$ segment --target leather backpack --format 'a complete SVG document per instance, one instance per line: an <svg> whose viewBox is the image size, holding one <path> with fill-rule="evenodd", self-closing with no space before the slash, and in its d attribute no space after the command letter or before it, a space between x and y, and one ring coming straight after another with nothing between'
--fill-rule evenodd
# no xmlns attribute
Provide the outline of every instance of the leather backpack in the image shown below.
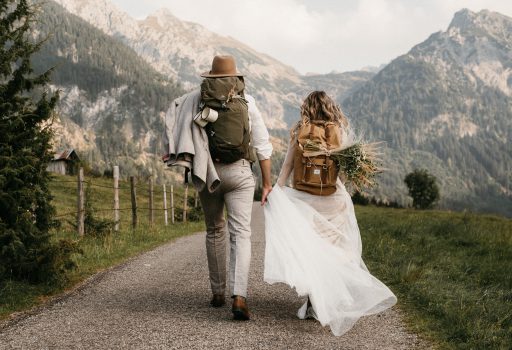
<svg viewBox="0 0 512 350"><path fill-rule="evenodd" d="M336 184L339 170L335 162L329 157L329 150L335 149L341 147L341 134L339 126L336 123L323 121L312 121L307 123L302 123L296 131L296 139L294 153L294 161L293 184L295 189L307 192L314 195L327 196L336 192ZM304 147L309 141L319 146L325 152L313 152L314 156L307 156L309 152L304 153Z"/></svg>
<svg viewBox="0 0 512 350"><path fill-rule="evenodd" d="M218 78L205 78L201 85L201 103L202 107L206 106L218 112L218 117L216 121L208 123L205 127L208 139L210 153L214 161L224 163L232 163L240 159L245 159L253 161L251 151L250 142L251 138L250 133L249 119L247 102L244 97L244 84L243 80L237 77L220 77Z"/></svg>

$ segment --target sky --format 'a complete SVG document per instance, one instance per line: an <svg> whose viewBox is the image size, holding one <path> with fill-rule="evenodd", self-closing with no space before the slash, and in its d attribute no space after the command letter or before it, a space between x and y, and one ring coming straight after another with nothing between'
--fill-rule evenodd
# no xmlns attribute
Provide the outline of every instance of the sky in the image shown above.
<svg viewBox="0 0 512 350"><path fill-rule="evenodd" d="M463 8L478 11L485 9L498 12L512 17L512 0L293 0L114 0L110 0L135 18L141 19L165 7L180 19L201 24L208 29L219 34L232 37L248 45L258 51L269 55L294 68L303 74L316 73L342 72L356 70L370 66L378 67L407 52L415 45L427 39L431 33L446 30L455 12Z"/></svg>

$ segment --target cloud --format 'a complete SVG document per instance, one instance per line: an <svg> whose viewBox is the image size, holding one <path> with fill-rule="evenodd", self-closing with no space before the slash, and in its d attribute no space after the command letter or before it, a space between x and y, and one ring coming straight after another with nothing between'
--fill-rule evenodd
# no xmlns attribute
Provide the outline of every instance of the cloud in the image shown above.
<svg viewBox="0 0 512 350"><path fill-rule="evenodd" d="M369 65L377 66L407 52L410 48L426 39L431 33L446 29L454 13L462 8L478 11L485 8L512 16L512 1L506 0L368 0L346 1L320 0L218 0L214 2L203 0L113 0L113 2L133 15L140 18L163 7L167 7L179 18L198 23L219 34L233 37L247 44L257 50L268 54L294 67L303 73L311 71L325 73L334 70L342 71L353 70Z"/></svg>

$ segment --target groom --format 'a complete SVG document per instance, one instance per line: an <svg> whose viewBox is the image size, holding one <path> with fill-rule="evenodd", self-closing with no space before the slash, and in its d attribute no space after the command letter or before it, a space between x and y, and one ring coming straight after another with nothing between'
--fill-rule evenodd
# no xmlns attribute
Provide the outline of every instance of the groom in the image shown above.
<svg viewBox="0 0 512 350"><path fill-rule="evenodd" d="M206 239L206 246L210 280L213 295L210 303L211 307L222 307L225 303L226 275L226 222L224 212L224 206L227 212L227 226L230 242L229 283L229 292L233 299L232 309L234 320L249 320L250 316L246 300L247 294L248 278L251 255L251 218L255 181L251 168L252 164L250 155L247 153L239 159L224 161L213 155L214 165L221 183L213 192L208 191L208 185L198 194L204 211L207 232ZM211 70L200 75L205 79L202 85L201 94L204 99L206 80L210 86L214 86L218 83L231 82L241 89L238 93L245 98L249 120L250 134L250 144L255 151L262 172L262 194L261 205L265 204L266 199L272 188L271 183L271 160L272 146L269 140L269 135L253 97L243 93L244 83L243 75L237 71L235 61L232 56L215 56L212 63ZM218 120L213 127L224 126ZM206 128L207 133L212 133L211 129ZM217 128L217 136L221 133ZM210 139L210 154L212 149Z"/></svg>

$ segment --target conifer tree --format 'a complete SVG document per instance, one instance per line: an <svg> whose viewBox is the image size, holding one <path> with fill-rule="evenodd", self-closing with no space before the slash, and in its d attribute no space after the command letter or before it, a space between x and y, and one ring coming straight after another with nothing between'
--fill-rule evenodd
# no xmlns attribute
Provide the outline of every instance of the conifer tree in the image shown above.
<svg viewBox="0 0 512 350"><path fill-rule="evenodd" d="M70 261L62 254L64 250L62 244L52 243L49 231L54 223L52 219L54 212L48 187L50 178L46 168L51 156L51 119L59 96L45 91L49 80L51 69L41 74L34 74L30 61L32 55L40 49L42 42L35 42L30 31L34 18L34 11L27 0L0 0L0 280L13 279L35 281L43 281L55 278L63 267L70 265Z"/></svg>

